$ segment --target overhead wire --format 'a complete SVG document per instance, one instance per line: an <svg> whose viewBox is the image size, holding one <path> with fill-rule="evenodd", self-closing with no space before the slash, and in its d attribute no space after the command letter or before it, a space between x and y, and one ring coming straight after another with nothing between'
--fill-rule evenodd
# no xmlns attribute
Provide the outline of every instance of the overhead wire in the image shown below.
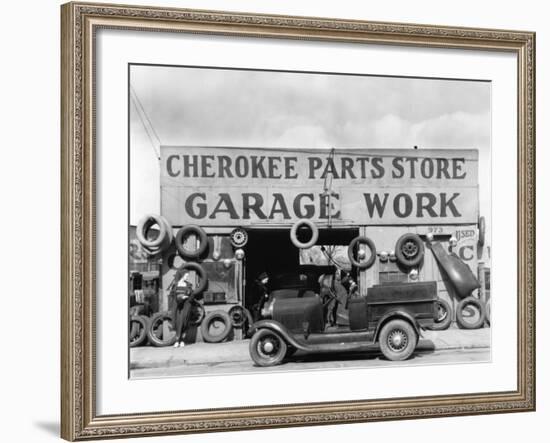
<svg viewBox="0 0 550 443"><path fill-rule="evenodd" d="M328 224L329 228L332 227L332 202L331 200L333 195L335 194L332 188L333 176L333 170L331 169L325 176L323 187L323 194L321 194L327 198L325 204L327 209L328 215ZM332 163L334 160L335 150L334 147L330 150L329 159Z"/></svg>
<svg viewBox="0 0 550 443"><path fill-rule="evenodd" d="M321 250L327 259L331 262L338 268L341 270L346 270L347 267L346 264L340 262L335 259L334 256L336 251L336 247L330 247L330 252L327 248L323 246L322 245Z"/></svg>
<svg viewBox="0 0 550 443"><path fill-rule="evenodd" d="M131 93L130 96L134 105L137 114L142 124L153 149L155 155L160 161L160 153L155 142L151 133L156 137L159 146L162 145L161 140L153 125L134 88L130 84L130 89ZM147 122L144 120L144 116Z"/></svg>

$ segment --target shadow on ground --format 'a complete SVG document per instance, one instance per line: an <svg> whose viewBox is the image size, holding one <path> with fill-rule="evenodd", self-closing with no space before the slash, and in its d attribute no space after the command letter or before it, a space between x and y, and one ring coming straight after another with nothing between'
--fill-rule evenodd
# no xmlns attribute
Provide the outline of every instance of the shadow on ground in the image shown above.
<svg viewBox="0 0 550 443"><path fill-rule="evenodd" d="M350 352L311 353L307 353L299 351L294 355L285 359L284 361L302 363L322 362L339 361L349 361L371 359L385 359L378 347L374 347L365 351ZM410 358L415 358L422 357L423 354L431 354L435 352L435 344L430 340L422 340L420 349L414 352Z"/></svg>
<svg viewBox="0 0 550 443"><path fill-rule="evenodd" d="M46 433L51 435L58 436L60 435L60 426L58 422L45 422L40 421L34 423L35 427L42 430Z"/></svg>

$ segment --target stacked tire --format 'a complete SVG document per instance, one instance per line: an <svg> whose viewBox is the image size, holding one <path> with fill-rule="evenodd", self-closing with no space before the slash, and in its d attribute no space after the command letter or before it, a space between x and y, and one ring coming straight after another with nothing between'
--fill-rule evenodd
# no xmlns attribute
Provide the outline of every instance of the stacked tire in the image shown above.
<svg viewBox="0 0 550 443"><path fill-rule="evenodd" d="M150 256L156 256L168 249L172 242L172 228L166 218L162 216L153 214L148 214L139 221L136 232L137 239L145 253ZM153 238L150 237L151 230L154 226L158 226L158 234Z"/></svg>
<svg viewBox="0 0 550 443"><path fill-rule="evenodd" d="M205 270L197 261L207 253L208 243L208 239L204 230L200 227L196 225L188 225L181 228L177 233L175 239L175 245L179 255L183 258L188 261L178 269L187 269L195 271L198 274L200 283L193 293L195 296L199 295L206 289L208 282L207 276ZM194 323L195 327L200 325L201 336L206 343L219 343L231 337L233 330L231 319L225 311L218 310L205 314L203 309L203 314L199 321ZM198 245L194 248L187 246L187 238L192 235L198 239Z"/></svg>

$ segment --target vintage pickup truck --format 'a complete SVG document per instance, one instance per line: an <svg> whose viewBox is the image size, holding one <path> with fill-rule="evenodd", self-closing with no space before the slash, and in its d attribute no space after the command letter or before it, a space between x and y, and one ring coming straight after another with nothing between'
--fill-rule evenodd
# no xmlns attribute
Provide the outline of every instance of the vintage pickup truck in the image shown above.
<svg viewBox="0 0 550 443"><path fill-rule="evenodd" d="M271 366L279 364L298 350L313 353L359 351L378 343L385 358L392 361L408 359L414 352L422 330L432 327L437 315L437 282L415 282L413 283L395 283L376 285L368 289L366 296L351 296L348 301L349 326L331 326L327 323L323 300L313 288L309 290L303 288L276 290L271 291L263 310L263 318L252 325L252 336L249 347L251 357L255 364L261 366Z"/></svg>

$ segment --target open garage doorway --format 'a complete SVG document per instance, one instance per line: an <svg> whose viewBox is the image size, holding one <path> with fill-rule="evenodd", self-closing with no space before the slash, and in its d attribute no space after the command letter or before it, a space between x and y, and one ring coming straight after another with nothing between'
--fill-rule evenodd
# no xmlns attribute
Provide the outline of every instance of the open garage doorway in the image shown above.
<svg viewBox="0 0 550 443"><path fill-rule="evenodd" d="M313 247L306 249L299 249L291 241L289 229L252 229L248 231L249 239L246 249L245 273L245 306L251 311L263 295L262 289L258 286L258 279L266 275L272 278L278 274L285 273L299 272L303 270L318 271L319 275L326 273L329 268L333 272L339 270L347 272L353 272L347 258L347 246L353 239L359 235L359 228L333 228L329 229L320 229L318 241ZM307 241L309 233L307 229L299 233L299 240Z"/></svg>
<svg viewBox="0 0 550 443"><path fill-rule="evenodd" d="M246 282L245 289L245 307L251 309L259 300L262 295L257 283L258 279L264 273L271 276L289 269L296 269L299 265L299 250L292 244L289 234L289 230L283 229L253 229L248 232L249 238L246 248L245 275Z"/></svg>

